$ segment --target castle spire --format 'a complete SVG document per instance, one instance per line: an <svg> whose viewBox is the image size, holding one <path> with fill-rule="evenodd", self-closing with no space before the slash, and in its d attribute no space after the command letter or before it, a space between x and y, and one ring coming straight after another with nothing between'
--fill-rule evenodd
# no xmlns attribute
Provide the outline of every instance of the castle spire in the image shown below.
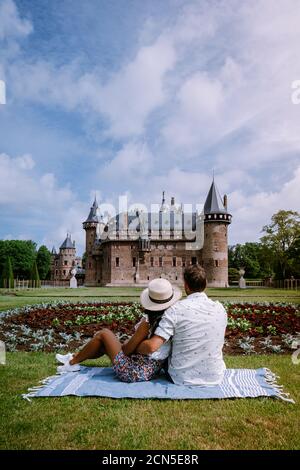
<svg viewBox="0 0 300 470"><path fill-rule="evenodd" d="M167 208L166 209L165 198L165 191L163 191L162 194L162 201L160 211L162 212L166 210Z"/></svg>
<svg viewBox="0 0 300 470"><path fill-rule="evenodd" d="M60 247L60 249L69 249L74 248L74 245L71 239L71 235L68 233L67 232L67 236L63 243Z"/></svg>
<svg viewBox="0 0 300 470"><path fill-rule="evenodd" d="M213 176L213 180L208 194L204 205L204 213L206 214L219 213L225 213L227 212L225 207L224 206L222 199L216 187L216 185L214 179L214 174Z"/></svg>
<svg viewBox="0 0 300 470"><path fill-rule="evenodd" d="M230 224L232 216L228 213L227 208L227 197L222 199L216 186L214 179L213 180L205 202L204 207L205 222L221 222L226 224Z"/></svg>
<svg viewBox="0 0 300 470"><path fill-rule="evenodd" d="M95 193L95 198L92 206L90 209L90 211L88 217L85 222L98 222L98 208L99 208L96 195Z"/></svg>

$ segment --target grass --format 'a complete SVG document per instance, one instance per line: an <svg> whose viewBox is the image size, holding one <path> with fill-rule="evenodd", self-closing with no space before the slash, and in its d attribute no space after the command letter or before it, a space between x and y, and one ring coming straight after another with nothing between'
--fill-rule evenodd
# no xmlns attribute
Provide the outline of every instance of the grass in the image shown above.
<svg viewBox="0 0 300 470"><path fill-rule="evenodd" d="M50 302L56 300L68 300L71 302L77 302L81 300L102 300L114 301L121 300L128 301L139 300L139 295L143 288L133 287L102 287L98 288L81 288L77 289L63 288L55 288L13 291L10 292L0 289L0 311L29 304L34 304L44 302ZM280 289L256 288L241 289L237 288L208 288L207 293L211 298L226 301L235 301L239 302L243 301L256 302L266 301L300 303L300 292L296 291Z"/></svg>
<svg viewBox="0 0 300 470"><path fill-rule="evenodd" d="M299 365L293 365L289 356L242 356L225 358L228 367L268 367L281 377L280 382L296 401L296 405L277 400L264 398L258 399L174 401L91 398L70 397L33 399L31 403L22 399L19 394L26 392L28 387L36 385L39 380L55 373L54 354L36 353L8 353L7 366L0 366L0 449L194 449L300 449L299 420L300 402ZM93 363L99 365L108 365L108 360L104 358Z"/></svg>
<svg viewBox="0 0 300 470"><path fill-rule="evenodd" d="M0 449L206 449L300 449L299 414L300 387L299 380L299 365L293 365L289 356L232 356L226 358L227 367L268 367L281 377L280 382L296 401L296 405L271 399L253 399L216 401L210 400L198 401L120 400L101 398L83 398L70 397L34 399L30 404L19 396L30 387L38 384L39 380L55 373L55 363L53 353L8 353L8 364L0 367ZM83 300L138 300L141 288L112 288L82 288L75 290L64 288L6 292L0 289L0 310L61 299L76 302ZM237 301L270 301L300 303L300 294L296 291L257 288L243 290L231 288L227 289L208 289L207 294L214 299ZM104 359L93 363L99 365L108 365L108 360Z"/></svg>

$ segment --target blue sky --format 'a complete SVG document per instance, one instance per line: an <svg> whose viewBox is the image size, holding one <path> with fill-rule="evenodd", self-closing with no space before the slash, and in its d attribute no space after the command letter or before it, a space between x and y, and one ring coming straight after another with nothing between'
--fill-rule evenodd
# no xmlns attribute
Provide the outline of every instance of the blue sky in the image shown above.
<svg viewBox="0 0 300 470"><path fill-rule="evenodd" d="M299 152L300 105L291 103L292 81L300 79L299 40L300 3L295 0L242 2L235 0L182 1L94 0L0 0L0 80L6 81L6 105L0 105L0 238L31 238L50 247L61 243L67 231L71 231L81 253L84 245L83 223L96 191L100 202L117 203L118 195L127 195L131 204L160 202L162 190L184 203L203 203L211 182L213 168L220 193L228 193L229 208L234 217L229 236L230 243L258 240L261 229L278 209L299 210L300 165Z"/></svg>

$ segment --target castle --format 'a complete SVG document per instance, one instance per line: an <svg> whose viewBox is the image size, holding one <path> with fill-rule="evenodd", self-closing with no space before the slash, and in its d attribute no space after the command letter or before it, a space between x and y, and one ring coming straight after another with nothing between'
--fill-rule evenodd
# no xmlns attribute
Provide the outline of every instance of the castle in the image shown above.
<svg viewBox="0 0 300 470"><path fill-rule="evenodd" d="M66 238L60 247L58 254L54 246L52 249L51 254L51 264L50 268L51 274L51 280L61 282L65 281L69 281L71 277L71 272L72 268L76 267L78 271L81 267L81 258L76 256L76 250L75 241L72 241L70 233L69 235L68 233Z"/></svg>
<svg viewBox="0 0 300 470"><path fill-rule="evenodd" d="M90 210L88 217L82 224L86 234L85 286L125 286L144 285L154 278L163 277L179 285L183 283L183 269L189 264L201 264L207 272L208 285L212 287L228 287L228 251L227 228L231 221L231 215L227 210L227 195L222 199L213 180L201 214L194 212L187 214L182 207L175 204L174 198L171 199L171 205L167 206L164 195L162 201L159 212L145 214L139 211L132 213L123 212L105 223L103 217L99 212L99 208L96 198ZM202 231L200 242L197 233Z"/></svg>

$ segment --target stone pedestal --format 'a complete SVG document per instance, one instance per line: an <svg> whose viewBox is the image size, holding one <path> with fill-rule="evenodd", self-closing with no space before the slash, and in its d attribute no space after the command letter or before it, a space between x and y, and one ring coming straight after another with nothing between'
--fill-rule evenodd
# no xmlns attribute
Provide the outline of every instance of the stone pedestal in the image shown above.
<svg viewBox="0 0 300 470"><path fill-rule="evenodd" d="M5 365L6 363L6 352L5 343L2 341L0 341L0 365Z"/></svg>
<svg viewBox="0 0 300 470"><path fill-rule="evenodd" d="M77 288L77 280L75 276L77 271L75 268L71 270L72 278L71 276L70 283L70 288Z"/></svg>
<svg viewBox="0 0 300 470"><path fill-rule="evenodd" d="M239 283L239 288L246 288L246 283L244 277L243 277L245 273L245 270L244 269L240 269L239 272L240 276Z"/></svg>

